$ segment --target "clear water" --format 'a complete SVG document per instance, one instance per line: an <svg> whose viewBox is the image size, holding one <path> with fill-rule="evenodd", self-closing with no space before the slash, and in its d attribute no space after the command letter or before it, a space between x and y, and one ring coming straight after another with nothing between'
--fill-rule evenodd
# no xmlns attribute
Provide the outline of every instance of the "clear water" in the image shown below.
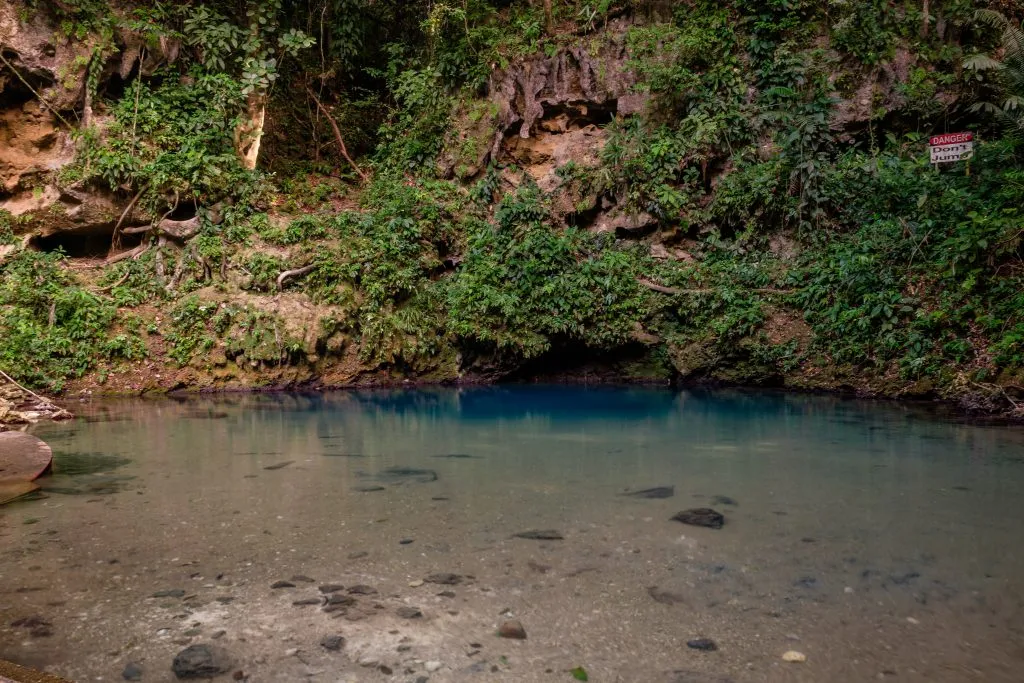
<svg viewBox="0 0 1024 683"><path fill-rule="evenodd" d="M1024 672L1024 429L948 423L916 407L775 394L557 387L513 387L115 401L83 404L78 421L36 429L54 448L56 475L44 482L45 498L0 508L0 657L47 669L80 680L118 680L127 661L140 664L148 681L172 681L171 658L189 643L216 643L230 654L235 669L258 681L491 681L573 680L569 670L583 665L593 681L1022 681ZM315 583L271 590L272 583L295 575L378 590L340 613L291 603L319 595ZM686 526L670 518L683 509L710 506L727 517L722 530ZM511 614L528 630L525 642L497 638L496 629ZM675 486L672 498L648 500L622 494L654 486ZM435 571L469 576L454 586L418 582ZM348 638L341 653L321 649L320 638L334 632ZM563 540L516 539L519 531L558 530ZM701 653L685 644L698 636L714 639L719 650ZM788 649L806 654L803 665L781 661ZM404 620L396 610L412 604L424 617ZM39 631L21 621L28 616L50 623ZM185 597L150 597L177 588Z"/></svg>

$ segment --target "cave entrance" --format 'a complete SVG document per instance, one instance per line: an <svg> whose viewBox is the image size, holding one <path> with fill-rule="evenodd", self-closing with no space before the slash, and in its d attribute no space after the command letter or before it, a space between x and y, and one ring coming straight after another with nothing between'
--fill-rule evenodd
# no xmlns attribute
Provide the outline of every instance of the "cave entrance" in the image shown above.
<svg viewBox="0 0 1024 683"><path fill-rule="evenodd" d="M29 245L40 251L50 253L60 251L68 257L76 259L105 258L110 252L112 235L112 231L94 231L90 232L56 232L50 235L33 237ZM144 238L144 234L121 234L120 239L122 249L129 249L139 246Z"/></svg>

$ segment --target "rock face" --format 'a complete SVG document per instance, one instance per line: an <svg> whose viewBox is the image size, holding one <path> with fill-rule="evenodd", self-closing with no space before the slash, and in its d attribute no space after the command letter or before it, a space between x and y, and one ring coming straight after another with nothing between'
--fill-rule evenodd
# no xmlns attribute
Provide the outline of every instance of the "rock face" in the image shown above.
<svg viewBox="0 0 1024 683"><path fill-rule="evenodd" d="M178 679L191 679L210 678L229 671L232 666L231 659L223 649L212 645L199 644L190 646L176 655L172 664L172 671Z"/></svg>
<svg viewBox="0 0 1024 683"><path fill-rule="evenodd" d="M553 170L570 161L582 166L595 163L605 140L603 126L618 116L640 113L646 109L647 95L632 92L636 76L627 68L626 21L611 22L598 44L584 44L563 48L552 55L534 55L493 72L489 85L489 107L486 117L466 112L456 140L446 147L451 150L471 150L451 155L441 161L441 174L468 178L477 175L491 162L512 161L526 170L545 192L554 190L561 182Z"/></svg>

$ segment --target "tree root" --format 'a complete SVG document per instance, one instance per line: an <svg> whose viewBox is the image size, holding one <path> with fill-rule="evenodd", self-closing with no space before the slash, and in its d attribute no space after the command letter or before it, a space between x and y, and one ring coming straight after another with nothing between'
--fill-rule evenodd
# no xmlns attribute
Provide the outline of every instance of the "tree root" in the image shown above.
<svg viewBox="0 0 1024 683"><path fill-rule="evenodd" d="M321 102L312 89L307 86L306 90L317 106L327 119L331 126L337 143L343 156L348 162L360 177L364 183L368 182L369 178L359 167L349 155L338 125L334 118Z"/></svg>
<svg viewBox="0 0 1024 683"><path fill-rule="evenodd" d="M276 283L279 291L283 290L284 284L290 279L303 276L311 272L316 268L316 264L310 264L300 268L283 271L277 278Z"/></svg>

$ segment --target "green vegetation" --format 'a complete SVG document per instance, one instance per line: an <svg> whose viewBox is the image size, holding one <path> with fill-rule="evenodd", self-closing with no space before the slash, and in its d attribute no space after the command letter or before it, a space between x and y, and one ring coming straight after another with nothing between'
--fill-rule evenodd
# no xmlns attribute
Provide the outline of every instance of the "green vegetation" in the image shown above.
<svg viewBox="0 0 1024 683"><path fill-rule="evenodd" d="M97 46L88 68L101 124L78 131L78 156L58 180L112 193L151 224L139 256L107 266L87 285L55 254L19 253L0 262L0 362L25 381L55 389L65 380L143 356L142 325L175 366L208 367L212 354L254 368L311 365L354 356L366 371L449 379L464 371L514 370L547 354L643 352L685 378L959 394L1014 386L1024 366L1024 215L1022 6L1009 0L814 2L810 0L662 3L639 0L564 0L546 18L540 3L315 0L299 4L218 2L181 6L160 2L114 12L90 0L68 0L52 11L64 34ZM594 93L615 73L628 72L629 94L648 98L635 116L586 115L594 137L590 157L517 168L501 146L519 131L504 109L522 105L520 91L499 102L495 87L505 74L524 76L523 60L590 55ZM936 170L927 164L927 135L962 128L977 133L972 161ZM137 48L140 60L118 88L101 87L104 58ZM649 227L596 232L594 215L641 216ZM32 222L2 216L0 244L14 244ZM544 91L547 117L592 103L559 102L554 87ZM317 321L303 336L287 318L301 308Z"/></svg>

